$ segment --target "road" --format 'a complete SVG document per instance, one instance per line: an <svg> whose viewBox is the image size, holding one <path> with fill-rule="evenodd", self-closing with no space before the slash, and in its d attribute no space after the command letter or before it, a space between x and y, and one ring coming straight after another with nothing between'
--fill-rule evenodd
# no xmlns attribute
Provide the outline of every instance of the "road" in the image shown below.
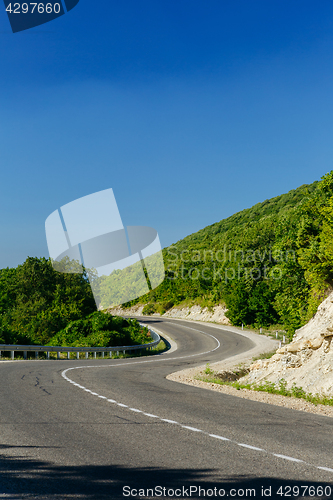
<svg viewBox="0 0 333 500"><path fill-rule="evenodd" d="M176 351L158 356L123 360L65 360L6 362L0 363L1 385L1 411L0 415L1 447L0 498L21 499L78 499L157 498L202 498L227 498L298 498L333 498L333 478L332 441L333 419L326 417L256 402L166 380L166 375L179 369L224 359L250 349L254 344L245 337L205 325L150 317L146 322L172 337L179 347Z"/></svg>

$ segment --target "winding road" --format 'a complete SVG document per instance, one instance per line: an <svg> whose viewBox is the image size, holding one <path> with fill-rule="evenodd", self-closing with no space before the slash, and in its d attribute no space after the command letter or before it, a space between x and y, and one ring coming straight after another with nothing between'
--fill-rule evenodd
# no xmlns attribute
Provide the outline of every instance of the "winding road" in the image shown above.
<svg viewBox="0 0 333 500"><path fill-rule="evenodd" d="M131 498L333 498L333 456L332 443L333 419L326 417L252 401L166 380L167 375L180 369L221 360L251 349L254 343L237 333L206 325L162 318L143 318L147 324L170 336L177 343L178 349L158 356L118 360L24 361L0 362L1 390L0 430L0 498L21 499L106 499Z"/></svg>

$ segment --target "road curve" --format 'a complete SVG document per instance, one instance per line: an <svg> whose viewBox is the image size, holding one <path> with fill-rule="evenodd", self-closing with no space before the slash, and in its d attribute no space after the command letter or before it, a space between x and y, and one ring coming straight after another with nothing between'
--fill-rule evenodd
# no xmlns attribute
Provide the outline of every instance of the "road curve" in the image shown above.
<svg viewBox="0 0 333 500"><path fill-rule="evenodd" d="M332 439L333 419L235 397L173 382L166 379L166 375L183 368L218 361L251 349L254 343L243 336L209 326L149 317L149 324L172 337L179 347L176 351L153 357L125 360L0 362L1 388L0 427L1 431L0 498L58 499L175 498L229 497L234 498L254 497L259 498L297 498L297 491L304 498L333 498L333 476Z"/></svg>

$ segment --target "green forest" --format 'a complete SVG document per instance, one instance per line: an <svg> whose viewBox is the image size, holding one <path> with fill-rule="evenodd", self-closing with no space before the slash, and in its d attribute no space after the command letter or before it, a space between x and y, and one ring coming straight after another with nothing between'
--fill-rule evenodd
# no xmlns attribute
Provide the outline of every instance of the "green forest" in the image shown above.
<svg viewBox="0 0 333 500"><path fill-rule="evenodd" d="M144 314L163 313L172 307L198 304L210 308L220 303L228 308L227 315L233 325L247 325L255 328L281 324L291 339L295 331L312 317L320 303L333 288L333 170L312 184L302 186L285 194L265 201L194 233L163 250L166 275L164 282L143 296L124 305L128 307L137 303L145 304ZM55 271L49 259L28 257L24 263L16 268L0 269L0 343L79 346L106 346L144 343L149 341L148 332L141 328L136 320L127 320L97 311L86 270L82 273L68 274ZM122 286L133 286L133 272L122 274Z"/></svg>
<svg viewBox="0 0 333 500"><path fill-rule="evenodd" d="M0 344L44 345L81 347L86 346L108 346L137 345L152 342L147 328L141 327L137 321L114 316L96 310L96 306L86 272L79 274L71 274L61 273L54 270L50 260L29 257L24 263L16 268L8 268L0 270Z"/></svg>
<svg viewBox="0 0 333 500"><path fill-rule="evenodd" d="M289 338L293 336L295 330L307 322L314 314L319 304L332 289L333 283L333 170L312 184L302 186L285 194L265 201L192 234L163 250L166 273L166 278L160 286L139 299L126 303L125 307L140 303L145 304L144 313L164 312L174 306L197 304L210 307L221 303L227 307L227 315L233 325L246 325L258 328L279 324L287 331Z"/></svg>

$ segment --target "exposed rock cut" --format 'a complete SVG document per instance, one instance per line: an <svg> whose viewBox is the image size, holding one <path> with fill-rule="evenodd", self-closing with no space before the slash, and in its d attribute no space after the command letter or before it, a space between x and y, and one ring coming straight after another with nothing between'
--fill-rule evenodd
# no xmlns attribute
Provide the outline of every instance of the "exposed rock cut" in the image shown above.
<svg viewBox="0 0 333 500"><path fill-rule="evenodd" d="M250 373L239 381L255 383L267 381L278 383L283 379L287 382L288 389L294 384L308 392L333 397L333 295L333 291L320 305L314 317L304 326L296 331L293 342L278 349L273 357L268 360L258 360L250 366Z"/></svg>
<svg viewBox="0 0 333 500"><path fill-rule="evenodd" d="M215 306L211 309L203 308L197 304L191 307L182 307L184 308L174 307L165 312L162 316L167 317L181 319L187 319L199 321L212 322L226 325L230 325L229 319L225 316L226 308L220 305ZM143 305L136 305L130 308L124 309L120 306L108 310L112 315L131 316L139 316L143 315ZM158 313L154 313L150 316L160 316Z"/></svg>

